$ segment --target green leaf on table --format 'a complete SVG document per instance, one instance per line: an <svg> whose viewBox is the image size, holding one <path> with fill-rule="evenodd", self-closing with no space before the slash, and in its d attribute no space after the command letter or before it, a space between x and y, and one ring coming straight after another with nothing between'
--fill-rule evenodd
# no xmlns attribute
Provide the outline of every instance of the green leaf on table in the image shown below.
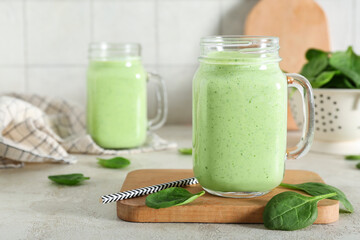
<svg viewBox="0 0 360 240"><path fill-rule="evenodd" d="M301 72L302 75L309 79L313 79L320 73L328 66L328 55L327 53L317 54L307 54L309 53L306 54L311 56L311 57L308 62L308 63L305 64L302 69Z"/></svg>
<svg viewBox="0 0 360 240"><path fill-rule="evenodd" d="M177 150L180 151L178 152L184 155L192 155L192 148L181 148Z"/></svg>
<svg viewBox="0 0 360 240"><path fill-rule="evenodd" d="M347 199L345 194L339 189L335 187L323 183L313 182L306 182L308 183L296 184L291 184L281 183L280 186L291 189L294 189L303 191L313 196L317 196L321 195L335 192L337 195L329 198L332 199L337 200L341 202L344 206L346 208L346 212L350 213L354 211L354 209L352 205L348 199Z"/></svg>
<svg viewBox="0 0 360 240"><path fill-rule="evenodd" d="M205 190L198 193L194 194L191 193L185 189L180 187L171 187L155 193L151 194L150 195L146 197L146 205L151 208L155 208L156 209L182 205L189 203L193 201L204 194L205 194Z"/></svg>
<svg viewBox="0 0 360 240"><path fill-rule="evenodd" d="M345 156L345 159L348 160L360 160L360 155L349 155Z"/></svg>
<svg viewBox="0 0 360 240"><path fill-rule="evenodd" d="M332 79L335 75L336 74L341 73L338 71L325 71L321 73L316 77L316 78L311 81L310 81L313 88L319 88L331 81Z"/></svg>
<svg viewBox="0 0 360 240"><path fill-rule="evenodd" d="M357 87L360 87L360 56L357 56L354 52L351 46L346 50L348 51L343 52L339 51L332 54L329 61L329 64L333 67L341 71L342 73L353 81Z"/></svg>
<svg viewBox="0 0 360 240"><path fill-rule="evenodd" d="M109 159L105 159L97 158L98 160L98 164L106 168L111 168L116 169L123 168L129 165L130 165L130 160L127 159L122 157L116 157Z"/></svg>
<svg viewBox="0 0 360 240"><path fill-rule="evenodd" d="M84 175L79 173L74 173L74 174L56 175L48 176L49 179L54 182L58 184L65 185L74 186L72 185L77 185L85 180L87 180L91 178L89 177L84 177Z"/></svg>
<svg viewBox="0 0 360 240"><path fill-rule="evenodd" d="M310 197L305 196L295 192L287 191L289 192L283 192L273 197L267 204L264 210L263 217L264 225L268 228L274 230L285 230L289 231L301 229L311 225L315 222L318 214L317 205L318 201L335 196L337 193L331 193L323 195Z"/></svg>

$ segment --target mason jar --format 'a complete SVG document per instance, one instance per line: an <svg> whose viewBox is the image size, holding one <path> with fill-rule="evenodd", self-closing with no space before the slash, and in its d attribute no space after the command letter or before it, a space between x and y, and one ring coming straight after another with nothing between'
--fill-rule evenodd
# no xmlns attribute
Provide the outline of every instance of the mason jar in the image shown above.
<svg viewBox="0 0 360 240"><path fill-rule="evenodd" d="M201 50L200 65L193 79L193 168L195 176L206 191L219 196L245 198L263 195L279 185L283 179L285 159L294 159L302 157L308 152L313 138L314 126L314 103L311 85L303 76L296 74L284 74L279 66L280 58L278 53L280 40L276 37L246 36L215 36L202 38L200 44ZM287 87L295 87L301 92L304 109L305 123L301 140L295 148L286 149L287 127Z"/></svg>
<svg viewBox="0 0 360 240"><path fill-rule="evenodd" d="M140 51L140 45L136 43L113 43L102 42L89 44L89 61L87 77L87 131L98 145L104 148L111 149L117 149L137 147L145 143L148 130L154 130L159 128L166 122L167 108L167 103L165 85L159 75L147 72L144 68L142 63ZM147 84L148 80L154 81L156 85L157 107L157 113L154 119L148 120L147 115Z"/></svg>

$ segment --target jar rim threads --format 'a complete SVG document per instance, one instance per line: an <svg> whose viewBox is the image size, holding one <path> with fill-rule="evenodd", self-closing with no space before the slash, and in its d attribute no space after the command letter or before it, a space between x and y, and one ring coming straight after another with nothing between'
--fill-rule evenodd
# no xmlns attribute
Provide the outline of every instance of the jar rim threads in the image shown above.
<svg viewBox="0 0 360 240"><path fill-rule="evenodd" d="M279 38L270 36L257 36L235 35L226 35L224 36L211 36L203 37L200 42L200 47L201 49L199 61L204 61L204 59L215 64L214 60L218 63L226 60L230 64L247 64L256 62L260 63L259 59L261 59L261 63L268 62L277 62L282 61L278 54L279 48ZM216 52L226 52L223 54L216 54ZM243 61L232 61L236 59L240 59ZM253 60L258 59L255 61Z"/></svg>
<svg viewBox="0 0 360 240"><path fill-rule="evenodd" d="M113 59L118 59L130 57L140 57L141 55L141 45L138 43L123 43L101 42L94 42L89 44L88 54L90 59L104 60Z"/></svg>

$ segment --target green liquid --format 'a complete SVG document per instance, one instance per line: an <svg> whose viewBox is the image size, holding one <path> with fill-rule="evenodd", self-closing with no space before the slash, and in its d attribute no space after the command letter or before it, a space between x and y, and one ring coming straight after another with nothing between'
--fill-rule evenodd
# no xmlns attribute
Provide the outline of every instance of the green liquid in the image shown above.
<svg viewBox="0 0 360 240"><path fill-rule="evenodd" d="M88 74L88 82L87 131L98 145L105 148L129 148L139 146L143 144L146 138L147 123L146 96L146 73L139 58L130 60L106 61L91 61L89 65Z"/></svg>
<svg viewBox="0 0 360 240"><path fill-rule="evenodd" d="M215 191L230 192L262 192L271 190L280 184L283 178L286 149L287 109L287 84L286 79L279 67L278 63L264 64L257 63L258 59L250 59L244 58L240 55L236 61L253 61L252 64L235 65L225 60L215 59L201 63L193 82L193 120L194 174L204 188ZM219 56L226 54L230 56L237 53L226 53L218 52Z"/></svg>

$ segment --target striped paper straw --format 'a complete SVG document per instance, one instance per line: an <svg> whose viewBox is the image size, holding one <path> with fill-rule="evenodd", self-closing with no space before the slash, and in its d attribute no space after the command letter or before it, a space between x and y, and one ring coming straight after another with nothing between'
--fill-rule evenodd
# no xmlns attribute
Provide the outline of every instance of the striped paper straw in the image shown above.
<svg viewBox="0 0 360 240"><path fill-rule="evenodd" d="M194 177L192 178L188 178L175 181L151 186L147 187L139 188L127 191L111 194L102 196L100 200L103 204L127 199L141 196L160 191L167 188L174 187L181 187L183 186L196 184L198 183L197 179Z"/></svg>

